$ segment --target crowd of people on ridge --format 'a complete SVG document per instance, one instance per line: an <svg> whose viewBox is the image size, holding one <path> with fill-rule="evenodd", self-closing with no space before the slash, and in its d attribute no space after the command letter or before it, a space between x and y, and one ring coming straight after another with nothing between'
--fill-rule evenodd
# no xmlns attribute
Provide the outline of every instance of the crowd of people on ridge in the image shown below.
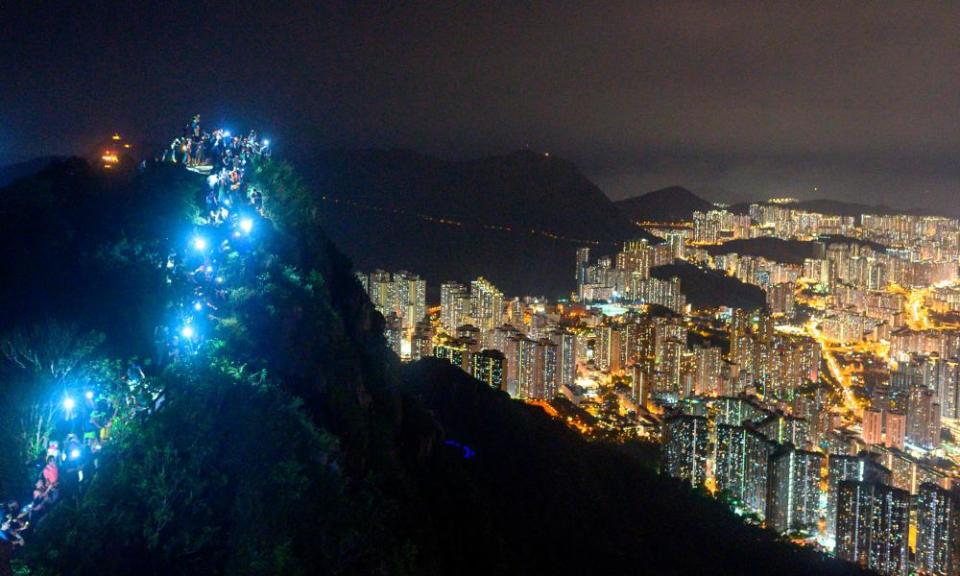
<svg viewBox="0 0 960 576"><path fill-rule="evenodd" d="M176 324L161 324L155 331L155 366L162 366L184 360L198 352L213 316L227 301L227 277L220 265L234 252L249 253L251 238L258 221L263 220L261 192L243 177L254 164L271 156L268 140L258 140L255 130L244 137L232 137L229 131L217 129L212 134L202 131L198 113L163 154L163 160L179 164L196 173L208 175L204 201L207 211L204 223L196 228L185 249L171 251L165 264L168 284L186 283L182 300L172 303L176 313ZM99 466L99 455L116 422L143 412L157 411L164 401L162 391L151 389L150 382L139 363L130 361L124 378L124 392L114 396L89 390L75 397L75 390L64 397L60 412L62 416L46 444L46 453L34 464L37 472L32 494L0 504L0 557L0 574L11 550L25 543L23 533L40 519L64 494L79 493Z"/></svg>
<svg viewBox="0 0 960 576"><path fill-rule="evenodd" d="M233 136L229 130L217 129L211 133L203 130L200 123L200 115L196 114L184 128L183 135L173 140L163 156L163 161L179 163L196 172L208 175L209 192L205 200L208 211L212 219L221 219L225 217L223 213L235 202L238 195L242 197L245 190L244 175L256 161L272 156L269 140L259 138L256 130L251 130L247 136ZM251 190L248 199L255 204L260 201L256 190Z"/></svg>

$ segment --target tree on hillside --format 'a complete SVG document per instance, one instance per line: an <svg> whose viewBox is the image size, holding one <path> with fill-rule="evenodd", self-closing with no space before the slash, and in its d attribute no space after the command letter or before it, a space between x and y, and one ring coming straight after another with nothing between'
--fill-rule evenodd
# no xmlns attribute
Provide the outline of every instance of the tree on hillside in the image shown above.
<svg viewBox="0 0 960 576"><path fill-rule="evenodd" d="M104 335L94 332L84 332L75 326L49 321L26 328L16 329L0 338L0 352L4 358L3 375L4 386L0 390L0 398L7 408L2 423L6 442L12 444L3 451L15 454L20 466L39 457L45 452L47 444L64 409L63 402L65 390L87 380L90 376L89 368L95 351L103 344Z"/></svg>

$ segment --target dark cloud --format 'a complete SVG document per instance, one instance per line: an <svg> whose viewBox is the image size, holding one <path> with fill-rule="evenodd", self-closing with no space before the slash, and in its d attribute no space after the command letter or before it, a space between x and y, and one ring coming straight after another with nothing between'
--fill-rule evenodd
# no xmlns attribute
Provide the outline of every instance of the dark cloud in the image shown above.
<svg viewBox="0 0 960 576"><path fill-rule="evenodd" d="M23 4L0 8L0 156L77 151L115 127L154 140L170 134L195 109L215 119L267 127L292 150L313 146L401 146L449 156L469 156L529 146L570 157L615 198L670 184L684 184L730 200L785 193L898 203L909 201L952 202L960 186L955 157L960 145L960 5L924 3L641 3L509 2L266 4L196 1L173 5L169 2Z"/></svg>

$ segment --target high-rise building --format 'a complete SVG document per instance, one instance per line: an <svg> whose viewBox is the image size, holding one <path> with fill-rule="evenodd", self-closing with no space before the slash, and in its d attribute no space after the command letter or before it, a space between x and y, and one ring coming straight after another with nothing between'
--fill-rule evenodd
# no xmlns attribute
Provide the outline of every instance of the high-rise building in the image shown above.
<svg viewBox="0 0 960 576"><path fill-rule="evenodd" d="M922 386L913 388L909 394L906 423L906 439L913 444L925 448L935 448L939 446L940 438L941 422L940 418L941 412L934 390Z"/></svg>
<svg viewBox="0 0 960 576"><path fill-rule="evenodd" d="M703 212L695 211L692 216L693 224L693 243L699 243L713 244L718 241L720 232L722 215L720 211L711 210L705 213Z"/></svg>
<svg viewBox="0 0 960 576"><path fill-rule="evenodd" d="M838 491L840 482L849 480L864 482L879 482L888 485L891 481L891 471L872 459L869 453L863 452L855 456L850 455L832 454L828 455L828 484L826 518L826 533L830 536L836 536L836 520Z"/></svg>
<svg viewBox="0 0 960 576"><path fill-rule="evenodd" d="M789 444L781 447L771 455L769 461L766 518L768 527L779 533L791 531L815 531L818 527L820 490L819 485L823 454L797 449Z"/></svg>
<svg viewBox="0 0 960 576"><path fill-rule="evenodd" d="M576 380L577 372L576 356L577 340L576 335L566 330L560 329L556 329L549 336L556 346L556 356L557 374L556 378L558 390L560 386L572 387Z"/></svg>
<svg viewBox="0 0 960 576"><path fill-rule="evenodd" d="M412 329L420 321L426 317L426 281L418 276L404 271L402 271L394 275L396 285L405 286L405 290L401 289L398 303L402 309L403 325L405 329Z"/></svg>
<svg viewBox="0 0 960 576"><path fill-rule="evenodd" d="M434 331L432 323L429 318L424 318L416 324L411 341L411 360L416 360L433 355L433 341Z"/></svg>
<svg viewBox="0 0 960 576"><path fill-rule="evenodd" d="M503 295L494 285L484 278L480 277L471 283L471 313L475 324L484 332L491 330L502 324L504 304Z"/></svg>
<svg viewBox="0 0 960 576"><path fill-rule="evenodd" d="M556 384L557 346L547 337L534 341L534 349L532 381L526 397L532 399L553 399L557 394L558 389Z"/></svg>
<svg viewBox="0 0 960 576"><path fill-rule="evenodd" d="M474 340L467 338L459 338L447 335L443 335L433 349L434 356L438 358L446 359L453 365L470 374L471 360L471 355L479 351L479 343Z"/></svg>
<svg viewBox="0 0 960 576"><path fill-rule="evenodd" d="M393 274L382 270L376 270L368 275L360 273L356 275L377 311L383 315L387 322L385 333L389 345L405 360L414 358L412 347L412 335L418 322L426 318L426 282L418 276L405 271L400 271Z"/></svg>
<svg viewBox="0 0 960 576"><path fill-rule="evenodd" d="M441 285L441 324L448 333L453 334L460 325L464 323L471 313L470 306L469 292L466 286L456 282L446 282Z"/></svg>
<svg viewBox="0 0 960 576"><path fill-rule="evenodd" d="M772 314L782 314L788 316L792 315L794 310L794 305L795 285L791 282L784 282L770 286L767 290L767 306Z"/></svg>
<svg viewBox="0 0 960 576"><path fill-rule="evenodd" d="M385 318L384 333L387 343L387 347L400 357L402 352L402 330L401 321L398 315L393 312L389 312Z"/></svg>
<svg viewBox="0 0 960 576"><path fill-rule="evenodd" d="M590 249L587 247L577 248L576 255L576 277L578 293L577 294L579 299L583 300L584 296L583 291L583 287L590 282L588 274L590 255Z"/></svg>
<svg viewBox="0 0 960 576"><path fill-rule="evenodd" d="M623 250L617 254L617 269L621 270L629 274L637 273L639 279L649 279L650 268L654 265L653 261L654 257L654 249L646 239L626 241Z"/></svg>
<svg viewBox="0 0 960 576"><path fill-rule="evenodd" d="M715 396L719 394L720 377L722 361L720 348L711 346L705 347L695 345L694 350L695 373L694 378L694 390L697 395L704 395Z"/></svg>
<svg viewBox="0 0 960 576"><path fill-rule="evenodd" d="M769 413L745 398L737 397L720 397L715 400L712 403L716 410L715 421L719 424L725 424L735 426L741 426L748 422L757 422L761 421L767 417Z"/></svg>
<svg viewBox="0 0 960 576"><path fill-rule="evenodd" d="M882 445L886 447L893 447L903 450L907 427L907 417L900 411L889 410L884 407L879 408L873 407L864 410L862 428L863 426L863 439L867 444Z"/></svg>
<svg viewBox="0 0 960 576"><path fill-rule="evenodd" d="M668 416L663 422L663 440L662 444L663 462L663 469L669 476L688 482L693 486L699 486L705 482L707 474L708 446L709 442L708 429L708 422L705 417L685 415Z"/></svg>
<svg viewBox="0 0 960 576"><path fill-rule="evenodd" d="M909 568L908 552L910 511L910 496L908 492L879 483L845 480L838 483L836 542L836 553L839 558L853 562L887 576L906 576Z"/></svg>
<svg viewBox="0 0 960 576"><path fill-rule="evenodd" d="M663 399L674 402L680 399L682 395L681 378L682 361L686 350L686 331L685 327L677 323L667 320L658 319L654 329L654 357L655 379L653 392Z"/></svg>
<svg viewBox="0 0 960 576"><path fill-rule="evenodd" d="M956 419L960 418L960 359L952 357L939 361L937 368L937 377L936 382L928 386L936 391L941 410L941 418Z"/></svg>
<svg viewBox="0 0 960 576"><path fill-rule="evenodd" d="M497 350L484 349L471 357L471 372L473 377L485 383L491 387L500 390L504 390L504 377L506 370L506 357L501 351Z"/></svg>
<svg viewBox="0 0 960 576"><path fill-rule="evenodd" d="M960 504L957 493L949 491L935 484L927 483L920 486L916 502L916 525L917 529L916 552L916 569L920 574L931 575L955 576L960 575Z"/></svg>
<svg viewBox="0 0 960 576"><path fill-rule="evenodd" d="M600 370L612 372L618 372L622 370L624 365L621 334L620 327L607 324L597 327L597 333L598 337L596 346L595 363Z"/></svg>
<svg viewBox="0 0 960 576"><path fill-rule="evenodd" d="M743 502L745 506L763 518L766 508L768 468L768 460L775 446L760 433L747 427L718 424L716 428L716 454L715 475L717 490L726 491Z"/></svg>
<svg viewBox="0 0 960 576"><path fill-rule="evenodd" d="M809 424L805 419L789 415L779 414L773 414L766 418L757 425L758 430L764 434L771 441L778 444L789 444L801 448L806 448L809 443Z"/></svg>
<svg viewBox="0 0 960 576"><path fill-rule="evenodd" d="M535 342L522 334L508 338L504 352L507 360L507 390L510 395L517 398L525 399L529 398L534 385L535 353Z"/></svg>

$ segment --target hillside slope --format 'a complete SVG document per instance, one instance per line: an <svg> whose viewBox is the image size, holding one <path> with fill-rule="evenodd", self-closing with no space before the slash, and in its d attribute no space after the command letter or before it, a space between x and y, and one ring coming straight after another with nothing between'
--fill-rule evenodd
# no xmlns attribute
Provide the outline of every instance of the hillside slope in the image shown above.
<svg viewBox="0 0 960 576"><path fill-rule="evenodd" d="M445 568L449 573L486 574L775 574L782 575L860 573L854 567L781 542L770 533L744 524L720 503L658 474L641 449L587 442L558 422L547 418L540 408L514 401L439 360L429 359L404 367L404 391L423 403L443 428L445 442L419 471L426 505L437 528L436 533Z"/></svg>
<svg viewBox="0 0 960 576"><path fill-rule="evenodd" d="M132 422L102 453L100 469L89 487L41 519L24 554L35 574L369 574L532 574L635 573L641 565L653 572L692 575L715 569L727 574L855 574L856 569L774 540L771 535L745 526L722 506L652 472L655 464L624 447L587 442L535 408L509 399L439 360L425 360L404 369L384 345L382 318L374 311L343 256L318 227L314 201L283 165L262 173L274 223L258 235L257 267L236 272L253 282L230 292L234 310L208 351L189 363L150 373L167 392L161 410ZM147 289L162 276L153 265L133 274L169 241L179 245L190 232L189 218L202 191L202 180L177 168L152 168L128 181L104 179L77 161L55 167L8 190L27 214L45 210L57 225L48 236L20 237L24 229L0 233L13 259L0 264L16 280L28 246L44 245L29 274L41 274L58 318L104 332L113 355L145 343L133 336L165 307ZM15 297L1 301L7 323L31 322L43 314L42 299L22 308ZM70 282L71 259L92 266L82 283ZM90 235L82 232L98 219L112 223ZM101 287L112 283L112 296L105 301Z"/></svg>

